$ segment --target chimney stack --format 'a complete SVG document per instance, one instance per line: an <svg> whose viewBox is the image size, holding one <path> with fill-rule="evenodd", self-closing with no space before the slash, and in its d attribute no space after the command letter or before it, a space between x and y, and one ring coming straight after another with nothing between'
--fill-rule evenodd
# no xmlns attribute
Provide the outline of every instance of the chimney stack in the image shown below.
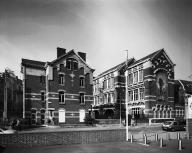
<svg viewBox="0 0 192 153"><path fill-rule="evenodd" d="M78 54L85 62L86 60L86 53L80 52L78 52Z"/></svg>
<svg viewBox="0 0 192 153"><path fill-rule="evenodd" d="M64 48L57 47L57 58L58 58L66 54L66 49Z"/></svg>

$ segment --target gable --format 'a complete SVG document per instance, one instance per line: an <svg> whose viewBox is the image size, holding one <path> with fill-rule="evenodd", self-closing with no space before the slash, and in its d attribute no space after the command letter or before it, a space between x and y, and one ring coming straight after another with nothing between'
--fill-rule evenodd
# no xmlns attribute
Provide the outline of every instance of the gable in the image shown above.
<svg viewBox="0 0 192 153"><path fill-rule="evenodd" d="M83 68L84 70L84 74L91 73L94 71L94 70L89 67L86 62L73 51L68 52L64 57L63 55L63 57L56 60L52 62L52 65L58 69L59 71L60 65L61 64L65 65L64 66L65 68L67 64L67 60L70 59L76 61L77 61L78 65L78 69L79 69Z"/></svg>
<svg viewBox="0 0 192 153"><path fill-rule="evenodd" d="M153 65L154 71L155 72L159 71L157 70L162 70L166 71L169 77L173 79L174 77L174 66L175 66L171 60L165 52L163 49L162 51L155 55L151 60Z"/></svg>

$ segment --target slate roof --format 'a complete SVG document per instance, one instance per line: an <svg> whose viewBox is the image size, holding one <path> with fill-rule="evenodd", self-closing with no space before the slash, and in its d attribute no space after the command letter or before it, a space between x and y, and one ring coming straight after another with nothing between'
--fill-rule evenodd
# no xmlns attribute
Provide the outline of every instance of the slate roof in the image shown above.
<svg viewBox="0 0 192 153"><path fill-rule="evenodd" d="M111 71L114 71L119 69L126 65L126 61L125 61L121 63L103 72L96 77L96 78L108 73ZM129 65L131 61L135 60L136 59L132 58L128 60L128 65Z"/></svg>
<svg viewBox="0 0 192 153"><path fill-rule="evenodd" d="M22 63L20 63L24 66L27 66L37 68L43 69L46 63L46 62L32 60L26 59L22 59Z"/></svg>
<svg viewBox="0 0 192 153"><path fill-rule="evenodd" d="M164 49L160 49L160 50L154 52L140 59L135 61L132 65L135 65L147 59L153 59L158 53L159 55L159 53L164 51Z"/></svg>
<svg viewBox="0 0 192 153"><path fill-rule="evenodd" d="M73 50L71 50L65 54L54 60L49 63L52 64L53 64L67 56L72 53L74 53L84 64L92 70L93 73L95 70L96 69L93 69L87 64L85 60L78 55L78 53L76 53L76 51L72 49Z"/></svg>
<svg viewBox="0 0 192 153"><path fill-rule="evenodd" d="M22 65L31 67L36 68L38 68L43 69L46 63L46 62L38 61L26 59L22 59ZM94 69L91 68L86 62L87 61L85 61L73 50L72 50L70 51L58 58L50 62L47 62L47 63L51 64L51 65L60 60L68 55L72 53L76 54L78 58L80 58L83 63L89 67L92 71L93 73Z"/></svg>

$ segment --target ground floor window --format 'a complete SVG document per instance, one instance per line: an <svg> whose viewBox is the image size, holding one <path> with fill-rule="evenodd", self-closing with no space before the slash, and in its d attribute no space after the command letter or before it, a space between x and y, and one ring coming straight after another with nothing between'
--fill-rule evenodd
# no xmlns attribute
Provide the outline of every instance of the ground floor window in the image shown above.
<svg viewBox="0 0 192 153"><path fill-rule="evenodd" d="M83 109L79 111L79 122L84 122L85 116L85 109L84 111Z"/></svg>
<svg viewBox="0 0 192 153"><path fill-rule="evenodd" d="M65 123L65 111L66 110L63 109L59 110L59 123Z"/></svg>

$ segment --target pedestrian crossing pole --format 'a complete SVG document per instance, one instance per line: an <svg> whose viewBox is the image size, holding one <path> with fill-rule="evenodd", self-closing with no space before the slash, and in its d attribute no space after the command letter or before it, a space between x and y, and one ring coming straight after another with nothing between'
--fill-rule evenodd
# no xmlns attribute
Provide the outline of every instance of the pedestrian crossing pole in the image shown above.
<svg viewBox="0 0 192 153"><path fill-rule="evenodd" d="M125 88L126 86L125 93L125 97L126 111L126 141L128 141L129 137L128 122L128 84L127 86L128 82L128 72L126 69L125 73L125 78L126 76L125 81L126 81L125 84L126 82ZM126 63L126 67L127 69L128 63L128 50L124 50L127 52Z"/></svg>

